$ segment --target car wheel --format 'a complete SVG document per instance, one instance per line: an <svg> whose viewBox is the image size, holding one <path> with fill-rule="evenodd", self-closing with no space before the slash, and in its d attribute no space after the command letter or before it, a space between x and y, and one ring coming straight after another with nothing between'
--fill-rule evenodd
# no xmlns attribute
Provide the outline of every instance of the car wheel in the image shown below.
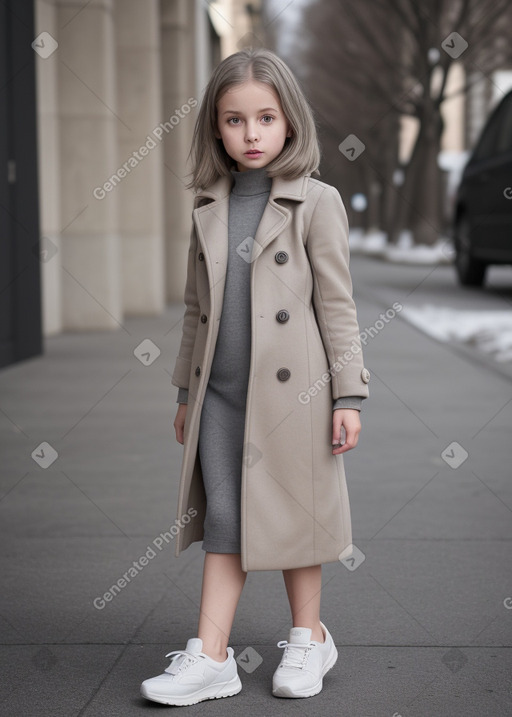
<svg viewBox="0 0 512 717"><path fill-rule="evenodd" d="M469 221L466 217L462 216L457 221L455 237L455 266L459 282L463 285L474 286L482 286L484 282L487 265L486 263L474 257L471 253L471 238Z"/></svg>

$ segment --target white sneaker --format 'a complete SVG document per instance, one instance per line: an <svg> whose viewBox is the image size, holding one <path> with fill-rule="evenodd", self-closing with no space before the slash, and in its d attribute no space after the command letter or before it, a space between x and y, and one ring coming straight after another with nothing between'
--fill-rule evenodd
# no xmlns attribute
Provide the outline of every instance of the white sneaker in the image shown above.
<svg viewBox="0 0 512 717"><path fill-rule="evenodd" d="M169 653L165 657L172 657L169 667L160 675L144 681L141 686L141 694L147 699L164 704L181 706L195 704L204 700L232 696L241 691L242 685L238 674L233 648L227 647L228 657L223 663L214 660L202 652L202 640L198 638L192 638L187 641L186 650L176 650Z"/></svg>
<svg viewBox="0 0 512 717"><path fill-rule="evenodd" d="M285 649L282 659L273 676L273 695L277 697L299 698L308 697L318 694L322 689L324 675L335 665L338 655L337 650L331 635L323 623L320 623L325 635L325 642L311 641L311 628L294 627L290 631L288 641L279 641L276 646Z"/></svg>

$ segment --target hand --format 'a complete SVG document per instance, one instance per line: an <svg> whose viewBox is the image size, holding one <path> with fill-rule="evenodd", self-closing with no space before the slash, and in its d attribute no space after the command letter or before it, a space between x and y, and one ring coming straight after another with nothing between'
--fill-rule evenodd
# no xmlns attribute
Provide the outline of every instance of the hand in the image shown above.
<svg viewBox="0 0 512 717"><path fill-rule="evenodd" d="M185 420L187 409L187 404L181 404L180 402L178 408L174 422L174 426L176 434L176 439L180 444L184 444L184 428Z"/></svg>
<svg viewBox="0 0 512 717"><path fill-rule="evenodd" d="M337 455L352 449L357 445L360 431L361 431L361 425L359 413L358 409L338 409L333 412L333 433L332 440L333 446L332 451L333 455ZM346 433L346 441L341 447L339 444L342 425L345 429Z"/></svg>

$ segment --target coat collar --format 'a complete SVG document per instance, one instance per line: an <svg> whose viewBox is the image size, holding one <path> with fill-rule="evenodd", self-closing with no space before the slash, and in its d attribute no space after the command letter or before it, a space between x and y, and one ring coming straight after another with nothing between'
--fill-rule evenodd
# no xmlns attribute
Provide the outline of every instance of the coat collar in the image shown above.
<svg viewBox="0 0 512 717"><path fill-rule="evenodd" d="M228 237L229 197L233 182L231 175L221 177L207 189L196 194L193 216L199 243L205 258L212 295L212 315L220 319L228 255ZM273 178L270 194L254 238L251 244L251 272L253 273L255 261L263 251L291 222L292 212L288 206L278 203L277 199L286 199L301 202L305 200L307 195L309 174L289 181L279 177Z"/></svg>
<svg viewBox="0 0 512 717"><path fill-rule="evenodd" d="M274 177L269 197L269 202L278 198L290 199L301 202L306 198L308 179L310 175L307 174L295 179L287 179L280 177ZM214 201L219 201L229 196L233 183L232 174L219 177L214 184L207 188L198 192L195 196L196 202L201 199L211 199Z"/></svg>

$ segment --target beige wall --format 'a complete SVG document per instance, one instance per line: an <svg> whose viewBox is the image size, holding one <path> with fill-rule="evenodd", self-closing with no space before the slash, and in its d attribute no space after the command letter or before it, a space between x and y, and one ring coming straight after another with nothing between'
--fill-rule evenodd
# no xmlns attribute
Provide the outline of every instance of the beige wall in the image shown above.
<svg viewBox="0 0 512 717"><path fill-rule="evenodd" d="M118 122L117 132L119 168L136 152L145 152L137 166L125 176L117 187L119 214L119 231L121 238L121 281L123 311L127 315L158 313L165 307L163 158L163 145L153 133L162 119L160 13L158 0L115 0L116 55L118 114L122 121Z"/></svg>
<svg viewBox="0 0 512 717"><path fill-rule="evenodd" d="M42 244L58 251L41 263L44 336L67 330L118 330L127 316L161 313L167 301L182 301L191 218L192 193L185 190L188 169L186 161L201 92L210 73L210 31L206 4L199 0L90 0L36 0L36 36L47 31L59 45L49 57L36 57L38 105L38 153Z"/></svg>
<svg viewBox="0 0 512 717"><path fill-rule="evenodd" d="M115 328L122 322L122 302L120 278L119 193L113 191L105 201L97 201L92 194L93 188L103 183L118 165L117 133L118 127L113 0L94 0L85 6L76 0L55 0L58 34L57 108L59 125L60 157L61 288L62 294L61 317L63 329L82 329Z"/></svg>
<svg viewBox="0 0 512 717"><path fill-rule="evenodd" d="M164 133L164 180L167 290L167 301L179 301L183 300L184 280L184 269L186 265L191 222L192 196L185 186L187 182L187 158L199 101L195 78L194 50L195 4L184 0L161 0L161 11L162 51L161 55L163 84L162 88L163 118L167 124Z"/></svg>

